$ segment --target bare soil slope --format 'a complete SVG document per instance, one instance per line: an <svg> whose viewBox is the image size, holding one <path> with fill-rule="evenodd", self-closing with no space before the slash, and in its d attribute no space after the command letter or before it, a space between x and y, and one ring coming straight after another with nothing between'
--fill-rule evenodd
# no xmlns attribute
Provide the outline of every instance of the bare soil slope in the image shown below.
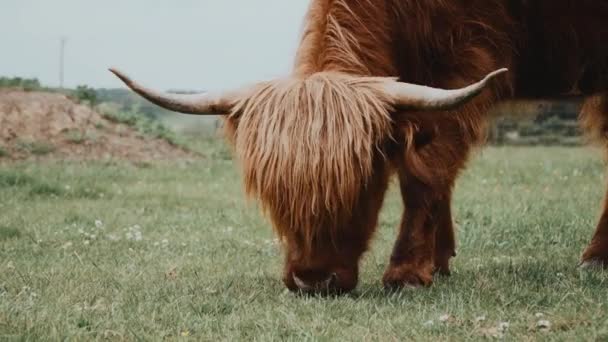
<svg viewBox="0 0 608 342"><path fill-rule="evenodd" d="M46 159L44 158L87 160L124 159L137 162L164 159L190 159L193 154L162 139L146 137L132 127L111 121L89 107L75 102L62 94L39 92L26 92L18 90L2 89L0 93L0 160L16 160L30 158Z"/></svg>

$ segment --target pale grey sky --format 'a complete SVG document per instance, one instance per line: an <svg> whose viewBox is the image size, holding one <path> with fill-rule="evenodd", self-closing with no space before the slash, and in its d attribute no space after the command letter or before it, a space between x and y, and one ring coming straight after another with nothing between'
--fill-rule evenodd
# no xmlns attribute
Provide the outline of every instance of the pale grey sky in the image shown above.
<svg viewBox="0 0 608 342"><path fill-rule="evenodd" d="M300 34L302 21L309 0L47 0L0 0L0 76L38 77L43 84L54 86L58 84L59 46L60 36L67 36L65 84L70 87L83 84L99 87L117 87L121 84L106 71L109 66L116 66L149 85L164 89L170 88L215 90L278 76L289 72Z"/></svg>

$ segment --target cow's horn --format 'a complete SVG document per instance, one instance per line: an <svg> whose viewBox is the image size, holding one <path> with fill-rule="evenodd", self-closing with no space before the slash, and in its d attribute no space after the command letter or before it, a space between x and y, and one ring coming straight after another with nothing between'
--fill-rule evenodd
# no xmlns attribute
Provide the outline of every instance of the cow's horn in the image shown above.
<svg viewBox="0 0 608 342"><path fill-rule="evenodd" d="M440 110L445 110L452 109L460 105L465 103L481 93L483 89L487 86L490 80L499 75L508 71L508 69L504 68L495 71L489 74L482 80L476 83L460 89L446 90L402 82L388 81L384 84L384 91L393 99L395 107L399 109Z"/></svg>
<svg viewBox="0 0 608 342"><path fill-rule="evenodd" d="M140 95L153 103L169 110L188 114L207 115L220 115L229 114L232 108L238 100L240 92L234 91L215 94L178 94L164 93L149 89L134 81L123 73L115 68L108 69L124 82L127 86Z"/></svg>

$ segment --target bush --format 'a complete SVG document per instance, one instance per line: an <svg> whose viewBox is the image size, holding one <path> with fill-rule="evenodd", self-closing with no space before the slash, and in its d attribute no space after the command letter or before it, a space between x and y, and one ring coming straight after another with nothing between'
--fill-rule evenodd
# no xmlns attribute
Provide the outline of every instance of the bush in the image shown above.
<svg viewBox="0 0 608 342"><path fill-rule="evenodd" d="M0 146L0 158L9 156L9 154L7 150L2 146Z"/></svg>
<svg viewBox="0 0 608 342"><path fill-rule="evenodd" d="M73 96L77 102L83 104L87 104L92 107L96 106L98 103L98 98L96 90L85 85L79 85L73 93Z"/></svg>
<svg viewBox="0 0 608 342"><path fill-rule="evenodd" d="M27 79L19 77L10 78L6 77L0 77L0 88L14 88L21 89L26 91L30 91L39 90L43 89L38 79Z"/></svg>
<svg viewBox="0 0 608 342"><path fill-rule="evenodd" d="M134 111L121 110L109 105L102 104L99 109L101 113L106 119L115 123L123 124L135 128L140 133L144 135L165 140L175 146L179 146L184 147L185 143L176 136L174 132L159 121L155 119L152 119L138 112Z"/></svg>
<svg viewBox="0 0 608 342"><path fill-rule="evenodd" d="M70 130L66 132L65 133L65 137L67 141L73 144L81 144L88 140L89 137L88 137L86 133L79 130Z"/></svg>
<svg viewBox="0 0 608 342"><path fill-rule="evenodd" d="M49 154L55 150L55 146L47 142L37 141L21 141L17 142L17 148L18 148L26 152L31 154L40 156Z"/></svg>

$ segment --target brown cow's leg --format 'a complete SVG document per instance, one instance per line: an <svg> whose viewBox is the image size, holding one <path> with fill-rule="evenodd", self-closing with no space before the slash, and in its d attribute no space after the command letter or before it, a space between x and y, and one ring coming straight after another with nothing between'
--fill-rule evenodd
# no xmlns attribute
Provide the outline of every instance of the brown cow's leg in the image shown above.
<svg viewBox="0 0 608 342"><path fill-rule="evenodd" d="M608 151L608 92L607 94L590 98L586 100L582 110L580 118L582 126L584 127L594 140L603 144ZM604 200L604 209L592 240L582 256L582 267L595 266L601 266L608 267L608 192Z"/></svg>
<svg viewBox="0 0 608 342"><path fill-rule="evenodd" d="M434 271L449 274L449 260L455 253L455 246L450 204L452 189L459 172L464 168L472 146L483 141L486 111L498 96L490 91L486 91L474 100L452 112L439 112L431 114L427 112L404 112L396 116L398 121L398 141L404 142L400 147L400 154L394 160L395 167L399 172L402 194L405 204L405 212L390 263L383 279L385 286L392 287L428 285L432 283ZM446 82L440 86L449 89L455 88L470 81L468 77L442 75ZM462 61L482 60L490 61L484 51L463 52ZM496 67L492 62L485 66L478 63L467 67L481 74Z"/></svg>
<svg viewBox="0 0 608 342"><path fill-rule="evenodd" d="M392 253L389 266L384 275L383 282L386 288L396 288L406 286L427 286L431 284L433 279L433 272L435 268L434 259L436 225L432 218L433 213L436 209L433 204L435 203L432 189L416 179L404 179L401 174L401 190L405 205L405 212L401 222L399 234Z"/></svg>
<svg viewBox="0 0 608 342"><path fill-rule="evenodd" d="M608 195L607 193L602 215L596 229L593 239L583 254L582 259L582 267L599 266L608 267Z"/></svg>
<svg viewBox="0 0 608 342"><path fill-rule="evenodd" d="M456 245L451 210L451 196L447 196L447 197L438 201L436 205L436 210L433 212L432 219L436 227L435 242L434 265L434 271L442 275L450 275L449 260L456 255Z"/></svg>

